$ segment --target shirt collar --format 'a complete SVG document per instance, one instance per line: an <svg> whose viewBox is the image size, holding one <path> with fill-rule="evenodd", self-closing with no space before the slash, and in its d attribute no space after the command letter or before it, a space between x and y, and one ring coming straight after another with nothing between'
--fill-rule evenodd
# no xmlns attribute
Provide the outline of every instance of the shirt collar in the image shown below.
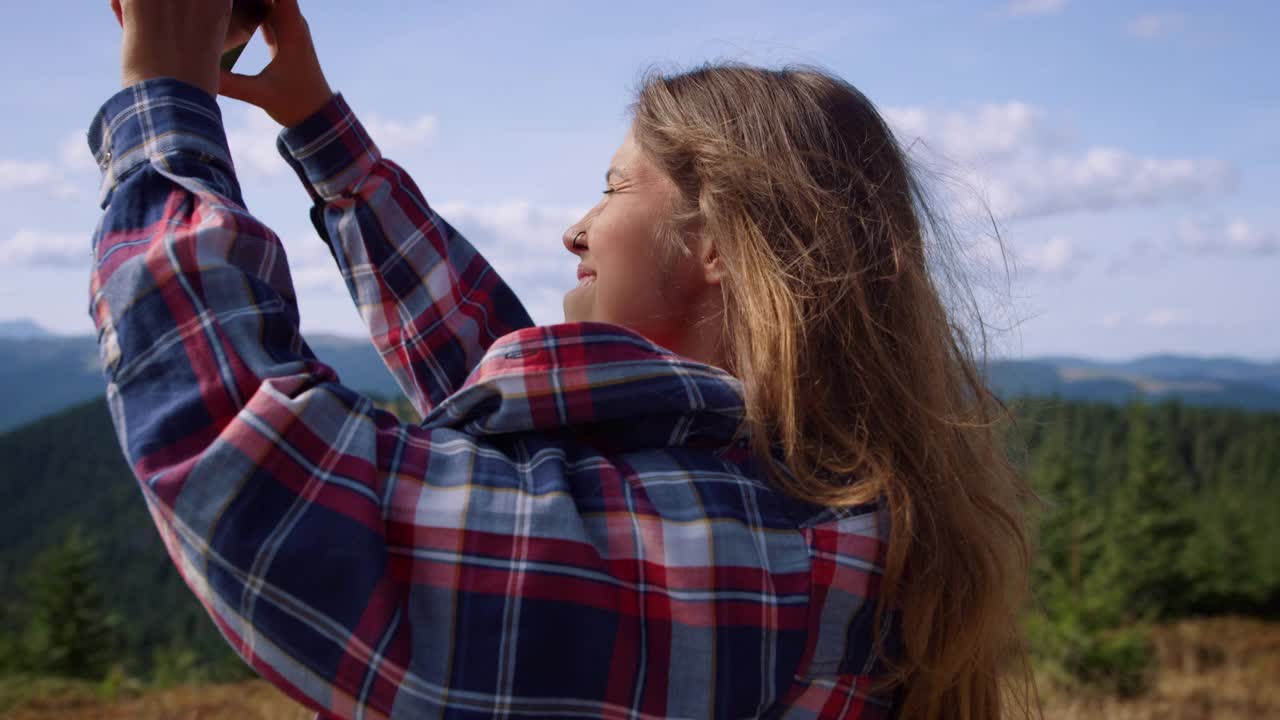
<svg viewBox="0 0 1280 720"><path fill-rule="evenodd" d="M619 325L585 322L524 328L503 336L491 346L459 391L448 398L424 419L424 427L450 427L475 435L495 435L536 431L568 431L604 451L679 446L727 448L745 443L743 392L740 382L726 371L678 355Z"/></svg>

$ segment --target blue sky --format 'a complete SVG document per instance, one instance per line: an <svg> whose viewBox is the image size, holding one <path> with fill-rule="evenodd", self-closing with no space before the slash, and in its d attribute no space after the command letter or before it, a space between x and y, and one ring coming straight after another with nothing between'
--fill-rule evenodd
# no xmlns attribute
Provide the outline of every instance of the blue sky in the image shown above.
<svg viewBox="0 0 1280 720"><path fill-rule="evenodd" d="M431 201L487 254L542 323L560 321L560 296L574 284L575 261L561 247L560 232L597 198L604 168L628 126L626 109L640 72L722 58L775 66L793 61L820 65L857 85L881 108L920 162L956 179L942 188L979 277L987 278L986 306L996 354L1024 357L1062 353L1119 359L1158 351L1280 359L1280 85L1273 76L1280 59L1271 34L1280 23L1280 7L1273 3L1087 2L1076 0L899 3L807 2L492 3L302 0L332 87L344 93L388 156L408 168ZM83 133L96 109L118 86L119 31L105 1L21 3L0 29L0 65L7 108L0 143L0 320L29 318L58 333L92 333L87 311L88 239L98 216L96 171L84 146ZM222 105L247 202L284 239L299 290L304 332L361 333L360 322L307 218L307 196L274 151L272 122L255 109L225 98ZM966 220L984 204L993 210L1015 263L1012 278L992 281L990 235ZM252 70L266 61L257 42L237 69Z"/></svg>

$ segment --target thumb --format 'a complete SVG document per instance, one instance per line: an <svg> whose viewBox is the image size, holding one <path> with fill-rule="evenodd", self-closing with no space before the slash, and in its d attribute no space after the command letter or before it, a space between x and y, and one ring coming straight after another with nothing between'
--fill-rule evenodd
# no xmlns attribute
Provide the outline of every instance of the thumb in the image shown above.
<svg viewBox="0 0 1280 720"><path fill-rule="evenodd" d="M219 94L257 106L262 107L268 95L262 75L244 75L231 72L223 69L220 75Z"/></svg>

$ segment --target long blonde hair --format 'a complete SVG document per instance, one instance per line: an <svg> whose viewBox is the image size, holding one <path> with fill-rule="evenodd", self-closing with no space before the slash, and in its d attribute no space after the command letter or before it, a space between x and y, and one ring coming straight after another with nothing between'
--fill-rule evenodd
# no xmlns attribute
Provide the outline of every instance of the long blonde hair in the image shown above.
<svg viewBox="0 0 1280 720"><path fill-rule="evenodd" d="M896 616L901 639L886 682L898 688L903 717L998 718L1029 711L1031 695L1020 629L1030 558L1026 511L1031 495L1024 478L1007 455L1002 426L1010 413L986 388L970 339L940 295L937 258L926 254L927 241L949 237L888 126L869 100L848 83L811 67L774 70L721 64L672 75L649 74L633 107L637 143L678 187L681 205L673 211L673 229L707 234L715 244L723 270L723 342L729 370L743 380L752 447L763 458L779 445L791 474L774 473L774 480L791 496L833 507L883 501L889 510L890 533L877 622Z"/></svg>

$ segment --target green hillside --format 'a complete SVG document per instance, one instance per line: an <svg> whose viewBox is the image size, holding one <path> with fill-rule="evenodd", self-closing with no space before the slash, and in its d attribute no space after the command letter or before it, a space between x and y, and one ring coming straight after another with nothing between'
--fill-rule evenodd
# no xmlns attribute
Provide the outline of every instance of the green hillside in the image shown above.
<svg viewBox="0 0 1280 720"><path fill-rule="evenodd" d="M992 361L987 368L987 379L996 393L1007 398L1026 396L1057 397L1067 400L1121 404L1141 400L1152 402L1175 399L1185 404L1206 407L1229 407L1256 410L1280 410L1280 367L1235 359L1187 358L1168 356L1151 356L1124 363L1106 363L1074 358L1053 358L1019 361Z"/></svg>
<svg viewBox="0 0 1280 720"><path fill-rule="evenodd" d="M0 432L14 429L40 418L104 395L105 383L100 368L96 341L90 336L72 337L45 336L41 337L0 338L0 396L6 400L0 406ZM357 390L384 397L397 396L400 391L375 350L367 340L317 334L308 341L316 355L337 370L343 383Z"/></svg>
<svg viewBox="0 0 1280 720"><path fill-rule="evenodd" d="M1200 408L1178 403L1120 405L1019 399L1012 406L1019 421L1008 440L1043 500L1038 516L1040 548L1033 583L1038 612L1028 619L1037 663L1066 686L1091 685L1122 695L1141 691L1152 654L1145 630L1149 621L1221 615L1280 618L1280 466L1280 413ZM95 553L91 581L101 590L107 614L119 619L109 653L135 678L182 671L204 679L244 673L170 564L117 444L106 407L98 400L0 436L0 491L6 499L0 510L0 672L28 669L23 628L29 623L31 583L21 581L32 570L55 575L42 551L58 545L75 526ZM58 594L46 584L40 592Z"/></svg>
<svg viewBox="0 0 1280 720"><path fill-rule="evenodd" d="M1126 362L1107 362L1069 357L991 361L987 368L987 380L999 395L1008 399L1025 395L1121 404L1142 398L1150 402L1173 398L1192 405L1280 411L1280 363L1260 363L1236 358L1153 355ZM0 332L0 398L0 433L66 408L101 396L104 388L94 338L26 334L16 325L10 338ZM307 340L318 357L335 368L345 386L383 397L397 397L400 392L369 340L313 333Z"/></svg>
<svg viewBox="0 0 1280 720"><path fill-rule="evenodd" d="M90 337L43 337L14 339L0 338L0 394L5 400L0 409L0 432L18 427L28 422L103 394L105 385L100 371L96 343Z"/></svg>
<svg viewBox="0 0 1280 720"><path fill-rule="evenodd" d="M105 401L96 401L60 413L0 437L0 495L7 500L0 508L0 605L8 606L10 616L20 615L21 580L29 562L43 550L61 542L72 527L79 527L94 549L96 578L109 608L122 620L114 652L133 672L147 671L154 655L176 645L196 653L203 661L212 662L230 652L171 564L114 435Z"/></svg>

